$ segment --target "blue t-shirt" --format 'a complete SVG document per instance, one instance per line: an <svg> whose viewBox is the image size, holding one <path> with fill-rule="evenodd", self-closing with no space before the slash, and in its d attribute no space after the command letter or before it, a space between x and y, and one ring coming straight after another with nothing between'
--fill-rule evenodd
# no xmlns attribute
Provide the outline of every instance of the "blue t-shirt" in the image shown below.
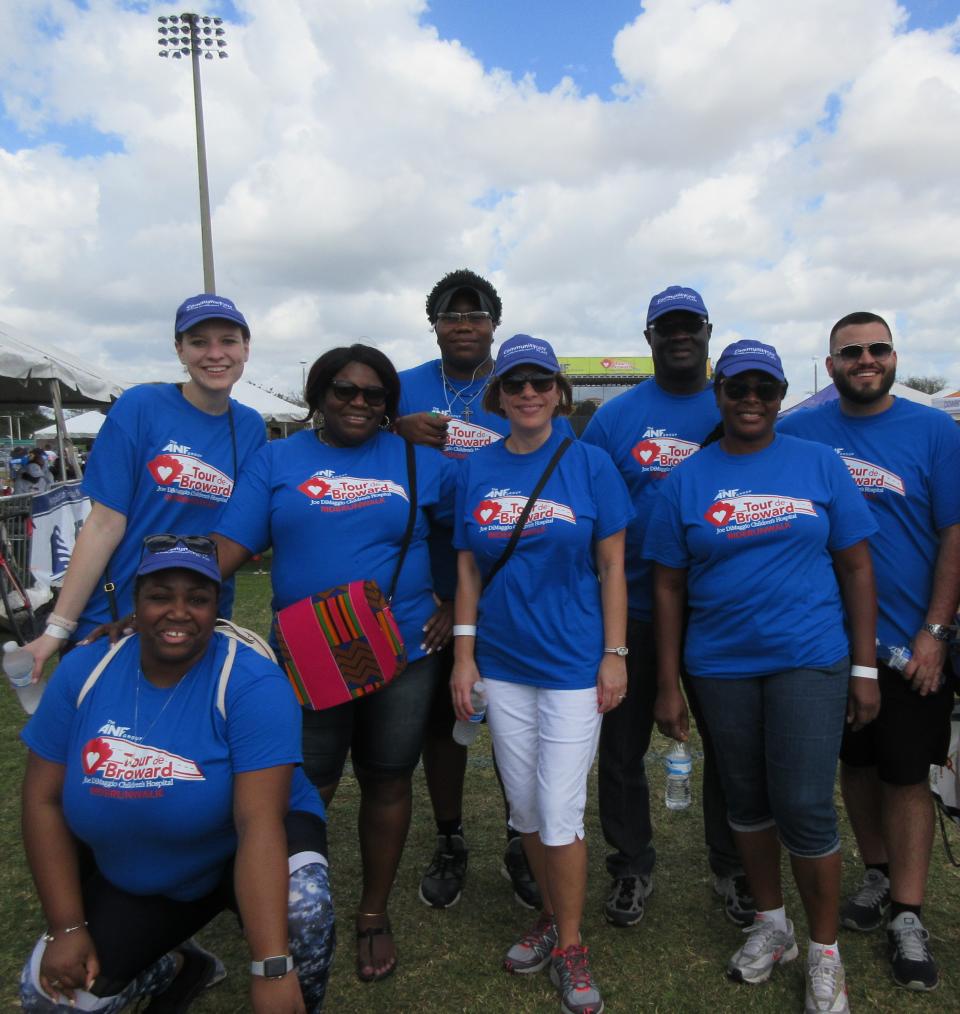
<svg viewBox="0 0 960 1014"><path fill-rule="evenodd" d="M68 827L92 849L99 870L114 885L133 894L160 894L185 902L213 891L238 845L233 819L234 774L294 764L289 806L324 817L323 803L301 769L301 712L291 687L277 665L239 644L227 687L224 719L216 708L217 691L228 638L216 634L204 655L173 689L159 689L139 675L140 649L136 634L125 643L77 707L78 695L91 672L110 646L106 638L74 650L60 663L21 738L36 755L66 768L62 802Z"/></svg>
<svg viewBox="0 0 960 1014"><path fill-rule="evenodd" d="M174 384L136 386L125 393L112 408L99 433L83 478L83 491L96 501L126 516L126 530L109 563L109 576L116 586L116 603L121 617L133 612L133 585L144 536L155 533L206 534L212 530L233 489L237 471L265 441L264 424L257 412L230 399L236 445L235 455L229 413L214 417L194 407ZM100 581L84 608L74 638L80 640L93 628L112 619L108 599ZM220 604L221 615L230 617L234 594L233 580L223 585Z"/></svg>
<svg viewBox="0 0 960 1014"><path fill-rule="evenodd" d="M939 530L960 522L960 429L945 413L898 397L886 412L866 417L844 415L837 400L815 409L796 411L779 422L779 431L829 445L842 458L880 526L870 540L878 597L878 638L883 645L908 646L925 621L939 546Z"/></svg>
<svg viewBox="0 0 960 1014"><path fill-rule="evenodd" d="M691 616L684 643L687 670L695 676L727 678L749 677L788 669L829 667L849 653L839 590L830 553L848 548L876 532L876 525L842 463L827 448L778 434L771 444L757 453L730 455L714 442L675 470L665 481L649 522L644 547L645 556L666 566L687 569L687 595Z"/></svg>
<svg viewBox="0 0 960 1014"><path fill-rule="evenodd" d="M457 395L444 384L441 372L441 360L437 359L400 373L401 391L399 410L401 416L419 412L433 412L451 417L447 429L447 443L442 453L446 456L461 462L474 452L509 435L510 427L506 418L485 410L482 404L489 376L480 377L470 383L454 380L449 381ZM453 533L449 526L434 524L431 528L429 544L434 587L440 599L453 599L457 580L456 552L452 545ZM575 439L573 429L565 417L556 417L553 430Z"/></svg>
<svg viewBox="0 0 960 1014"><path fill-rule="evenodd" d="M234 494L215 531L257 553L272 545L273 607L275 611L328 588L354 580L375 580L387 596L409 517L408 481L405 442L396 435L382 431L358 447L331 447L321 442L313 430L303 430L285 439L270 442L257 453L245 469ZM392 608L411 662L421 657L422 627L435 610L427 544L428 514L451 523L456 480L456 464L428 448L416 447L418 514L411 543L401 570Z"/></svg>
<svg viewBox="0 0 960 1014"><path fill-rule="evenodd" d="M603 650L603 618L595 558L596 543L625 528L633 514L626 486L606 452L576 441L568 447L538 498L511 557L484 592L479 603L476 659L481 676L552 689L581 689L594 686ZM482 576L490 570L507 544L518 517L564 435L555 430L548 441L532 454L513 454L500 441L470 457L462 466L457 491L455 547L472 551Z"/></svg>
<svg viewBox="0 0 960 1014"><path fill-rule="evenodd" d="M652 563L643 556L643 542L651 512L662 483L674 467L699 449L703 441L720 420L713 389L707 389L692 395L676 395L666 392L652 380L647 380L599 408L590 421L582 437L583 441L597 445L609 453L627 484L636 513L627 530L626 561L629 612L632 617L649 622L652 617Z"/></svg>

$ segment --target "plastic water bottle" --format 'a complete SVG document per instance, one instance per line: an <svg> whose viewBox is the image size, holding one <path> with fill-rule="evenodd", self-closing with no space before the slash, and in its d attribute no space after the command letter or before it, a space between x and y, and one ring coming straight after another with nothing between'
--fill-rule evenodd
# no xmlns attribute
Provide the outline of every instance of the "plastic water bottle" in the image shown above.
<svg viewBox="0 0 960 1014"><path fill-rule="evenodd" d="M459 744L466 747L471 746L475 741L486 713L486 695L485 686L482 680L478 680L474 684L471 691L471 706L474 714L467 720L457 720L453 729L453 739Z"/></svg>
<svg viewBox="0 0 960 1014"><path fill-rule="evenodd" d="M30 715L35 712L44 689L42 681L32 682L32 674L34 662L33 656L12 640L4 644L3 669L25 712Z"/></svg>
<svg viewBox="0 0 960 1014"><path fill-rule="evenodd" d="M907 646L893 646L881 645L878 641L877 648L877 655L879 659L892 669L899 672L903 672L907 664L912 659L912 652Z"/></svg>
<svg viewBox="0 0 960 1014"><path fill-rule="evenodd" d="M664 759L666 770L666 779L665 802L667 808L671 810L682 810L690 807L692 796L691 786L692 764L692 758L687 743L676 741Z"/></svg>

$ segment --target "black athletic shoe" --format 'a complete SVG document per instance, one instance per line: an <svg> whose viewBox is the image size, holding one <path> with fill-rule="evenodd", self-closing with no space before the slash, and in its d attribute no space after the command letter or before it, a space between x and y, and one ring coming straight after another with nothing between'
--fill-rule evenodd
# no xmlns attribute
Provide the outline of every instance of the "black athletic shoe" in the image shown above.
<svg viewBox="0 0 960 1014"><path fill-rule="evenodd" d="M843 901L840 908L840 924L846 928L864 932L872 931L883 925L890 907L890 881L881 871L867 868L858 891Z"/></svg>
<svg viewBox="0 0 960 1014"><path fill-rule="evenodd" d="M939 983L939 972L928 946L929 934L922 924L918 916L909 911L901 913L888 923L887 930L889 956L895 982L904 988L921 991L934 990Z"/></svg>
<svg viewBox="0 0 960 1014"><path fill-rule="evenodd" d="M540 891L530 869L519 837L510 839L504 854L501 874L510 881L513 887L515 900L528 909L539 911L543 905Z"/></svg>
<svg viewBox="0 0 960 1014"><path fill-rule="evenodd" d="M451 907L459 901L466 873L469 852L462 836L439 834L437 840L437 847L432 859L420 882L419 897L427 905L440 909Z"/></svg>

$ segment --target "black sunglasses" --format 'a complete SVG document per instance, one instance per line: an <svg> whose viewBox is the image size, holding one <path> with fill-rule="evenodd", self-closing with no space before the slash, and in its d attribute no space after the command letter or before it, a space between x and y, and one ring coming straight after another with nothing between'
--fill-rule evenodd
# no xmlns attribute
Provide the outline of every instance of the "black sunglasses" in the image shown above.
<svg viewBox="0 0 960 1014"><path fill-rule="evenodd" d="M528 381L536 393L545 393L553 389L556 383L556 375L538 374L516 374L501 380L501 389L509 396L521 395Z"/></svg>
<svg viewBox="0 0 960 1014"><path fill-rule="evenodd" d="M218 558L217 544L207 536L179 535L168 533L148 535L144 538L141 557L147 552L159 552L168 551L180 545L198 554Z"/></svg>
<svg viewBox="0 0 960 1014"><path fill-rule="evenodd" d="M704 328L707 323L706 319L690 316L685 319L681 318L668 321L656 320L650 327L663 337L672 337L681 333L692 335L698 334Z"/></svg>
<svg viewBox="0 0 960 1014"><path fill-rule="evenodd" d="M727 399L739 401L751 396L755 396L760 400L768 403L781 399L784 394L784 385L774 380L760 381L755 384L751 384L745 381L732 379L728 380L724 379L720 382Z"/></svg>
<svg viewBox="0 0 960 1014"><path fill-rule="evenodd" d="M353 401L358 394L362 394L363 399L368 406L375 407L383 406L386 402L387 392L385 388L380 386L361 387L355 384L340 380L333 380L330 385L329 389L338 400L345 403Z"/></svg>
<svg viewBox="0 0 960 1014"><path fill-rule="evenodd" d="M838 349L834 355L846 362L851 363L859 361L864 351L868 352L873 359L884 360L888 358L894 350L890 342L875 342L866 345L854 344L846 345Z"/></svg>

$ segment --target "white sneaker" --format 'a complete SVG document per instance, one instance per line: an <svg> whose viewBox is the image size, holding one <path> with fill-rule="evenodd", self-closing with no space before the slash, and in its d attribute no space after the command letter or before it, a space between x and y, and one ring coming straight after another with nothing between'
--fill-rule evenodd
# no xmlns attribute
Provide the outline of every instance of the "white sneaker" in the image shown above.
<svg viewBox="0 0 960 1014"><path fill-rule="evenodd" d="M818 1014L823 1011L832 1014L846 1014L850 1011L847 994L844 969L838 953L833 948L820 950L817 957L808 963L806 974L805 1014Z"/></svg>
<svg viewBox="0 0 960 1014"><path fill-rule="evenodd" d="M731 957L727 967L727 976L734 981L752 984L764 982L769 978L775 965L796 959L799 953L795 938L793 925L790 919L786 921L786 932L777 929L774 924L758 916L750 927L743 930L748 936L747 942Z"/></svg>

